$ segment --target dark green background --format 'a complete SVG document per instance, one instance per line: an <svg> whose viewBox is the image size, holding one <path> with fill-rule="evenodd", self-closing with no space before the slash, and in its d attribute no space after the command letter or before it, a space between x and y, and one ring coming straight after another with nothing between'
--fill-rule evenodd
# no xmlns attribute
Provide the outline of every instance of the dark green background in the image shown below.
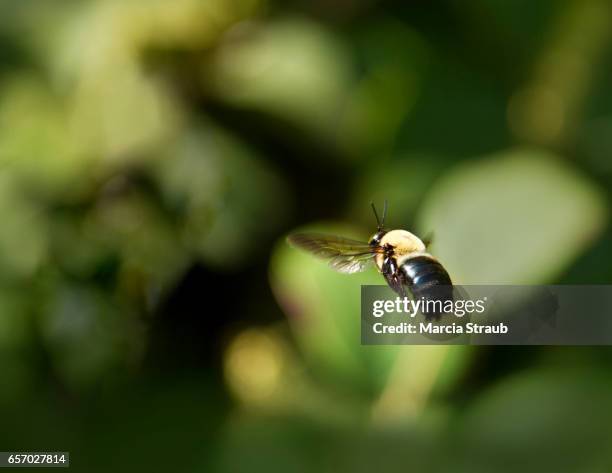
<svg viewBox="0 0 612 473"><path fill-rule="evenodd" d="M317 260L289 248L283 240L287 232L308 228L365 238L375 229L369 202L389 201L388 225L435 236L433 251L459 284L590 284L611 282L610 187L612 183L612 6L606 0L397 2L360 0L266 2L257 0L5 0L0 3L0 441L1 450L70 451L74 471L517 471L609 471L612 410L612 352L606 348L364 347L359 344L359 287L382 282L374 270L354 276L338 275Z"/></svg>

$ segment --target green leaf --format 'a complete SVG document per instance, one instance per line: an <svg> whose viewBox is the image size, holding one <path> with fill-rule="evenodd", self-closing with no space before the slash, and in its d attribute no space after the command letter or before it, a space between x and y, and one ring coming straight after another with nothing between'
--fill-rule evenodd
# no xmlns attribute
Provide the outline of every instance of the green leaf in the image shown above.
<svg viewBox="0 0 612 473"><path fill-rule="evenodd" d="M420 217L420 228L425 232L434 231L435 239L432 251L448 269L455 283L466 284L530 284L550 282L586 249L603 228L607 213L601 191L590 181L556 157L542 151L521 149L493 155L483 160L466 163L450 172L435 185L426 201Z"/></svg>
<svg viewBox="0 0 612 473"><path fill-rule="evenodd" d="M374 268L356 274L348 275L335 272L323 261L290 247L283 241L278 246L271 262L271 283L276 296L287 314L298 343L308 363L312 365L320 376L328 377L331 382L344 389L359 389L373 393L381 389L395 358L398 347L370 347L361 345L360 330L360 285L365 284L384 284L383 280ZM318 226L317 231L347 236L356 235L351 229L329 226ZM360 239L365 240L363 234Z"/></svg>

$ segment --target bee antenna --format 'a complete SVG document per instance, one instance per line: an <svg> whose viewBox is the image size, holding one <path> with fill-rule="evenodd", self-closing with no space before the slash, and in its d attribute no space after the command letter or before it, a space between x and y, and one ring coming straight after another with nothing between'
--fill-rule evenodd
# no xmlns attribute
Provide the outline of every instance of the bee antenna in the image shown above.
<svg viewBox="0 0 612 473"><path fill-rule="evenodd" d="M384 222L384 216L386 212L386 200L385 202L385 206L383 216L383 221L381 222L374 203L372 202L371 201L371 206L373 210L377 223L377 227L379 231L382 229Z"/></svg>

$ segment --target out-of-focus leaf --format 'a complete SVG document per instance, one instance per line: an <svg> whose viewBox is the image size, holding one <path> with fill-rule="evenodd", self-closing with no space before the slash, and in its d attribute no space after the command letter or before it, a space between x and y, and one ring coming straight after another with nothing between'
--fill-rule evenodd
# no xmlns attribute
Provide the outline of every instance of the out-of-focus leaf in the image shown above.
<svg viewBox="0 0 612 473"><path fill-rule="evenodd" d="M534 472L549 471L604 471L609 464L609 451L607 441L612 433L609 400L612 395L612 386L605 375L584 371L584 364L579 371L563 372L534 372L507 379L480 397L459 422L460 428L454 431L452 439L453 448L446 457L448 467L460 472L514 472L519 464L522 471Z"/></svg>
<svg viewBox="0 0 612 473"><path fill-rule="evenodd" d="M85 241L80 250L88 251L87 242L91 242L89 251L111 250L120 256L120 262L118 288L130 299L146 298L150 308L154 307L166 290L172 286L182 274L189 262L189 253L182 244L177 231L159 208L143 193L130 187L130 183L118 176L108 182L95 207L85 216L80 232Z"/></svg>
<svg viewBox="0 0 612 473"><path fill-rule="evenodd" d="M288 190L279 176L245 145L228 133L210 125L192 129L182 137L168 155L164 156L153 170L154 179L160 184L163 197L169 207L179 215L179 229L182 243L205 261L220 268L236 267L249 263L249 258L257 252L260 241L281 225L288 208Z"/></svg>
<svg viewBox="0 0 612 473"><path fill-rule="evenodd" d="M0 175L0 220L2 224L2 230L0 234L0 279L18 279L32 276L44 261L47 251L46 224L46 218L41 209L22 195L16 181L12 175L5 173Z"/></svg>
<svg viewBox="0 0 612 473"><path fill-rule="evenodd" d="M433 252L447 268L456 284L482 284L510 283L519 284L550 282L588 246L603 228L606 218L606 210L601 193L595 185L559 159L540 151L522 149L503 153L463 165L451 171L436 183L426 201L420 216L421 228L435 234Z"/></svg>
<svg viewBox="0 0 612 473"><path fill-rule="evenodd" d="M286 312L299 345L308 361L320 373L346 389L350 386L373 393L379 391L385 382L398 350L398 347L370 347L361 345L360 330L360 285L365 284L380 284L384 282L373 267L362 273L350 275L337 273L326 264L310 255L289 247L283 240L277 247L271 263L271 282L275 295ZM350 236L356 232L338 226L320 226L317 231L322 230L328 233Z"/></svg>
<svg viewBox="0 0 612 473"><path fill-rule="evenodd" d="M37 5L25 19L26 27L30 28L38 48L48 53L45 58L56 78L62 82L80 75L86 75L105 70L109 72L130 60L139 59L139 55L149 48L184 50L198 50L211 46L228 27L257 13L263 2L259 0L240 0L229 2L222 0L176 0L170 3L163 0L139 1L103 0L82 3L78 5L70 4L63 10L70 13L55 17L54 30L47 29L35 30L38 24L58 9L56 5L47 9ZM51 35L54 41L48 40Z"/></svg>
<svg viewBox="0 0 612 473"><path fill-rule="evenodd" d="M219 95L225 100L238 106L261 110L285 119L325 138L334 136L336 116L346 96L350 75L346 51L332 34L316 23L303 19L287 19L265 24L249 25L231 35L219 51L212 70L203 71L206 81L212 80Z"/></svg>
<svg viewBox="0 0 612 473"><path fill-rule="evenodd" d="M53 195L59 194L73 196L91 184L92 167L91 162L86 157L79 155L70 131L69 118L66 104L50 92L43 82L33 76L25 75L16 75L6 82L1 90L0 111L0 164L3 168L8 169L24 184L38 194Z"/></svg>
<svg viewBox="0 0 612 473"><path fill-rule="evenodd" d="M256 12L260 4L259 0L247 0L234 2L189 0L140 2L111 1L89 2L73 8L71 14L59 15L52 29L44 28L42 33L34 30L32 35L39 39L38 47L47 51L43 58L58 89L64 90L68 98L65 104L70 116L70 131L71 143L81 154L98 158L102 167L143 161L155 157L155 151L174 137L184 120L181 104L175 100L166 84L151 71L142 67L143 57L149 50L183 49L193 51L210 46L231 25Z"/></svg>
<svg viewBox="0 0 612 473"><path fill-rule="evenodd" d="M609 47L612 10L610 2L603 0L574 0L562 4L557 24L540 54L537 67L529 84L515 94L510 101L508 113L510 129L524 141L554 148L567 143L575 136L577 126L582 118L582 110L592 88L592 82L609 56Z"/></svg>
<svg viewBox="0 0 612 473"><path fill-rule="evenodd" d="M143 74L135 62L127 62L109 70L83 77L75 95L71 115L71 133L77 140L80 153L102 158L102 164L113 167L129 158L142 160L143 156L151 158L155 156L154 150L168 141L174 134L178 125L179 110L171 101L163 87ZM132 125L138 123L137 127Z"/></svg>

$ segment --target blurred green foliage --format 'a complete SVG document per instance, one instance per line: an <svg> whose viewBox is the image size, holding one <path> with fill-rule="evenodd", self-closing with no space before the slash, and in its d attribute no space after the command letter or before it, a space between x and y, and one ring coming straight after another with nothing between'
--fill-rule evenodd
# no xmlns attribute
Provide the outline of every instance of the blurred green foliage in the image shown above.
<svg viewBox="0 0 612 473"><path fill-rule="evenodd" d="M609 225L612 179L611 5L606 0L435 2L267 2L259 0L7 0L0 3L0 343L2 450L70 450L73 469L85 471L372 471L609 471L611 356L607 348L370 347L360 345L359 286L383 282L375 271L345 276L285 245L285 233L304 227L366 239L375 227L368 203L389 200L389 226L434 234L434 250L458 283L601 284L612 280L612 235Z"/></svg>

